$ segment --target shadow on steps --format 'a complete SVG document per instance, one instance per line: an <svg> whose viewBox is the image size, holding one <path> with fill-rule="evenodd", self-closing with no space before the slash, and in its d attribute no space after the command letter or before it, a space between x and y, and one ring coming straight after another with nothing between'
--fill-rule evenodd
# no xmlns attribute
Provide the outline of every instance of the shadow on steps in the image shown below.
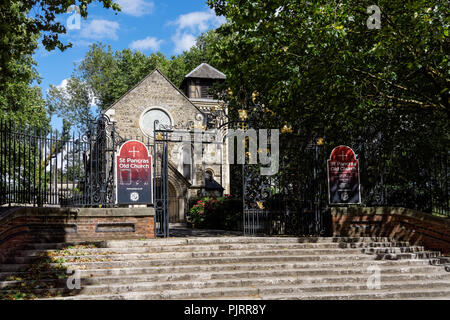
<svg viewBox="0 0 450 320"><path fill-rule="evenodd" d="M75 296L82 293L82 287L91 283L90 279L80 278L78 270L69 270L65 264L69 262L83 262L82 256L76 256L76 250L79 249L100 247L98 244L90 244L72 245L68 244L65 248L50 251L45 250L35 255L17 256L9 258L6 264L0 265L0 300L30 300L43 298ZM71 255L70 259L65 257Z"/></svg>

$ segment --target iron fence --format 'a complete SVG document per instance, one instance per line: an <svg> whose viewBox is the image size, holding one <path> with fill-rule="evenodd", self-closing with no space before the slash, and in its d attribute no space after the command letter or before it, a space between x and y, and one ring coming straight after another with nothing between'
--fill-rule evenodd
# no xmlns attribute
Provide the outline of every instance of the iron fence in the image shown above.
<svg viewBox="0 0 450 320"><path fill-rule="evenodd" d="M269 212L267 210L255 209L248 209L244 210L243 221L243 231L245 235L255 235L262 234L260 235L272 234L271 229L271 221Z"/></svg>
<svg viewBox="0 0 450 320"><path fill-rule="evenodd" d="M317 236L324 236L330 233L330 228L326 223L329 213L328 209L326 167L326 149L298 139L296 146L289 149L287 143L280 152L279 172L273 176L262 176L258 174L260 167L253 165L245 165L242 170L243 182L243 194L245 201L243 211L243 224L244 233L252 235L257 234L282 235ZM291 153L298 158L296 164L289 161Z"/></svg>
<svg viewBox="0 0 450 320"><path fill-rule="evenodd" d="M398 151L379 156L370 146L364 144L355 146L360 164L361 192L363 205L370 206L384 206L403 207L445 217L450 217L450 191L449 187L450 175L449 165L450 152L444 151L419 158L417 154L404 151Z"/></svg>
<svg viewBox="0 0 450 320"><path fill-rule="evenodd" d="M0 120L0 205L67 206L113 206L115 202L115 149L123 140L116 132L114 126L107 117L103 116L92 122L85 134L77 134L66 131L49 130L36 128L29 125L17 124L11 121Z"/></svg>
<svg viewBox="0 0 450 320"><path fill-rule="evenodd" d="M247 235L266 234L312 236L330 235L330 216L328 198L326 163L333 146L319 145L310 145L302 149L302 142L291 140L296 149L289 150L285 145L280 153L280 169L278 174L272 177L261 177L258 173L259 167L246 165L242 172L243 180L243 194L246 200L243 212L243 230ZM448 151L432 154L424 154L422 158L413 153L409 153L403 150L382 154L376 145L358 143L351 146L357 154L360 166L360 184L362 200L360 205L369 207L378 206L404 207L443 217L450 217L448 184L450 173L448 166L450 156ZM289 159L295 159L295 151L299 156L295 163L284 161L284 154Z"/></svg>
<svg viewBox="0 0 450 320"><path fill-rule="evenodd" d="M84 135L41 129L0 119L0 205L27 205L42 206L46 205L69 206L115 206L115 152L118 146L126 140L117 133L114 125L107 117L103 116L92 123ZM282 147L279 175L271 177L260 177L258 166L245 165L242 172L244 194L248 221L264 216L257 210L257 202L263 202L266 212L270 212L272 222L264 227L270 226L271 232L291 232L283 225L298 225L297 233L324 233L323 220L326 216L328 202L327 195L326 161L331 150L325 146L307 146L302 142L295 142L290 149L281 140ZM362 204L366 206L400 206L442 216L450 217L449 176L449 163L450 155L447 150L433 154L425 153L421 156L401 151L382 154L377 144L360 142L351 146L357 154L360 164ZM160 165L161 177L166 184L167 177L161 174L168 169L163 160ZM149 138L132 137L152 148ZM284 155L289 153L288 159L301 158L294 163L284 160ZM162 143L154 151L160 154L164 149ZM260 230L261 222L249 229Z"/></svg>

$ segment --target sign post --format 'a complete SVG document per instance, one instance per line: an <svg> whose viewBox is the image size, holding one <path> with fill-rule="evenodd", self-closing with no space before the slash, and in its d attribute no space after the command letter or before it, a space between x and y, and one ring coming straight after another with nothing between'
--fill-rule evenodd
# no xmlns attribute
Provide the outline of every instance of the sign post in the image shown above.
<svg viewBox="0 0 450 320"><path fill-rule="evenodd" d="M117 204L131 204L135 205L148 204L153 204L152 171L152 158L148 151L147 147L139 141L131 140L123 144L120 149L116 160L116 173L117 195L116 193Z"/></svg>
<svg viewBox="0 0 450 320"><path fill-rule="evenodd" d="M329 195L329 204L357 204L361 203L359 169L359 162L356 158L354 151L350 148L346 146L339 146L332 151L330 158L327 162Z"/></svg>

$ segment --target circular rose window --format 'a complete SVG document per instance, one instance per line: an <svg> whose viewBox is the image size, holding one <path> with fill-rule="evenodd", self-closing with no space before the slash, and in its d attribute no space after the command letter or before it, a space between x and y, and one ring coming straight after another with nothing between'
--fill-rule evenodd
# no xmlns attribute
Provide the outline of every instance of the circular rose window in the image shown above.
<svg viewBox="0 0 450 320"><path fill-rule="evenodd" d="M158 124L161 125L168 126L172 125L171 119L170 117L164 110L155 108L156 109L151 109L145 112L141 118L140 125L143 132L147 135L153 137L154 133L154 125L155 121L158 121Z"/></svg>

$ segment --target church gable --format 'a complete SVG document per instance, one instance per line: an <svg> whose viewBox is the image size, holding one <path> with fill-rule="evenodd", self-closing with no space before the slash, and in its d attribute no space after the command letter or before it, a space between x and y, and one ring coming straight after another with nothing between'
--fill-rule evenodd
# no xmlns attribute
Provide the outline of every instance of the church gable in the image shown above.
<svg viewBox="0 0 450 320"><path fill-rule="evenodd" d="M148 111L155 109L162 114L167 113L170 119L171 124L175 125L189 121L194 121L196 117L201 111L174 85L158 70L156 69L123 96L108 109L104 113L116 122L116 126L121 136L132 137L141 137L145 136L145 130L141 127L145 126L145 118Z"/></svg>

